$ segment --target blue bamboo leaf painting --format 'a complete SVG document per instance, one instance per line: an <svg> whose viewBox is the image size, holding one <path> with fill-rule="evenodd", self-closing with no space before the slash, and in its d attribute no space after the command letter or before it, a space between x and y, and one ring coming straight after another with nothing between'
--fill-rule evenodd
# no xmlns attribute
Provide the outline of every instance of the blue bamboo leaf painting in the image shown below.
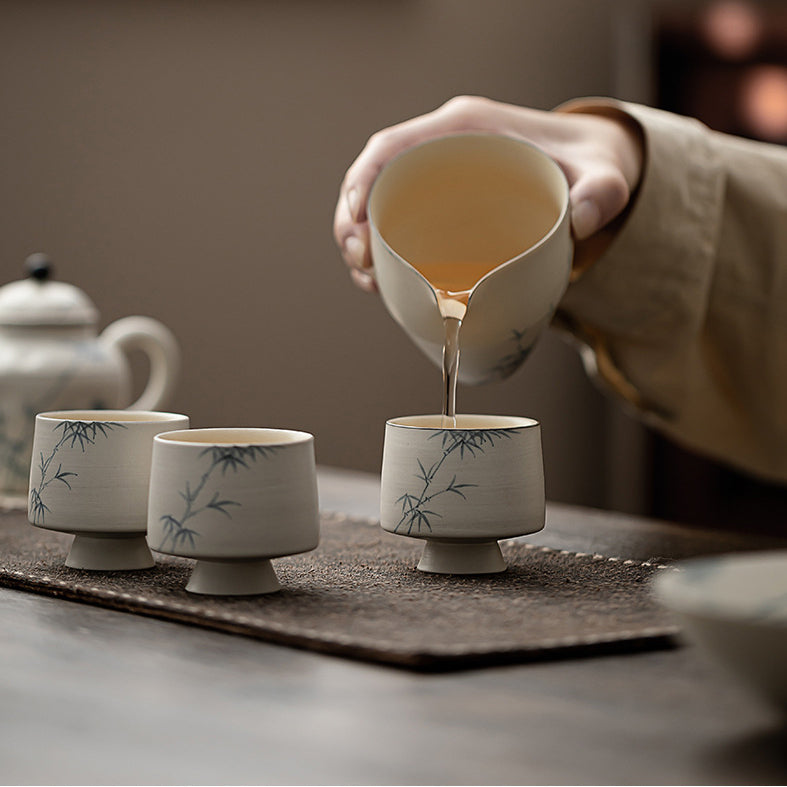
<svg viewBox="0 0 787 787"><path fill-rule="evenodd" d="M37 485L31 484L30 495L30 510L35 524L45 524L46 513L51 513L51 507L45 503L45 490L56 481L63 484L71 491L71 480L79 474L64 469L62 461L58 463L57 470L53 469L55 457L63 450L70 451L79 449L83 454L100 439L107 439L114 430L127 428L124 424L115 422L60 421L53 430L61 433L47 458L41 451L37 467L39 476Z"/></svg>
<svg viewBox="0 0 787 787"><path fill-rule="evenodd" d="M35 419L37 414L47 410L56 409L63 393L68 387L75 375L73 368L56 376L51 386L37 398L24 403L14 412L10 404L4 403L6 410L0 413L0 463L7 478L4 482L12 485L20 483L27 484L30 471L30 455L33 442Z"/></svg>
<svg viewBox="0 0 787 787"><path fill-rule="evenodd" d="M3 469L3 474L8 478L3 480L9 487L23 482L30 469L29 459L26 455L32 444L35 413L31 413L28 408L24 408L23 413L21 430L17 427L17 433L14 433L14 425L5 413L0 413L0 465Z"/></svg>
<svg viewBox="0 0 787 787"><path fill-rule="evenodd" d="M418 471L414 475L420 482L420 487L413 491L404 492L395 502L401 505L401 518L393 530L411 535L414 530L418 532L433 532L434 520L444 518L432 505L426 506L442 495L455 495L467 501L466 490L477 487L477 483L458 483L456 472L448 482L445 473L440 473L449 454L458 453L460 461L474 458L492 448L501 440L510 440L517 430L488 429L472 430L440 429L432 432L428 439L440 440L441 446L441 454L428 468L417 458Z"/></svg>
<svg viewBox="0 0 787 787"><path fill-rule="evenodd" d="M542 332L548 325L556 308L555 304L551 304L545 317L537 324L524 329L511 329L509 340L512 346L510 351L503 355L492 370L494 376L500 379L505 379L515 372L529 356Z"/></svg>
<svg viewBox="0 0 787 787"><path fill-rule="evenodd" d="M184 502L184 509L180 515L166 514L159 518L165 534L158 551L164 551L170 542L173 549L186 544L194 548L199 532L186 524L202 513L209 510L216 511L231 519L231 508L241 506L239 502L221 498L219 490L213 490L211 496L206 487L212 475L220 469L222 477L229 471L235 473L248 469L261 458L267 458L277 450L277 446L213 446L201 451L200 457L207 457L207 468L194 487L188 480L179 495Z"/></svg>
<svg viewBox="0 0 787 787"><path fill-rule="evenodd" d="M511 351L504 355L498 362L493 369L495 376L501 379L507 378L516 371L519 367L527 358L531 352L535 344L535 338L529 341L525 341L527 335L530 331L521 331L514 329L511 332L511 340L514 346Z"/></svg>

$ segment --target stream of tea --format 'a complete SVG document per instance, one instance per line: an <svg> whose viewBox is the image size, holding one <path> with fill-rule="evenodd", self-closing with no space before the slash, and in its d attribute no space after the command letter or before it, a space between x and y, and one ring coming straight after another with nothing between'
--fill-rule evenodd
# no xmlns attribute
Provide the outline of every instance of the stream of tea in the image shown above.
<svg viewBox="0 0 787 787"><path fill-rule="evenodd" d="M435 263L421 264L416 266L430 283L435 291L444 327L444 337L442 359L443 390L442 395L442 419L441 424L443 428L456 428L456 393L460 358L459 335L466 314L470 293L477 282L485 275L496 267L498 263L464 262L466 263Z"/></svg>
<svg viewBox="0 0 787 787"><path fill-rule="evenodd" d="M458 376L459 358L459 334L466 309L466 303L458 300L446 299L440 303L445 333L442 355L443 392L442 401L442 417L441 424L443 428L456 427L456 392ZM450 316L446 311L461 312L461 316ZM442 305L447 305L450 309L444 309Z"/></svg>

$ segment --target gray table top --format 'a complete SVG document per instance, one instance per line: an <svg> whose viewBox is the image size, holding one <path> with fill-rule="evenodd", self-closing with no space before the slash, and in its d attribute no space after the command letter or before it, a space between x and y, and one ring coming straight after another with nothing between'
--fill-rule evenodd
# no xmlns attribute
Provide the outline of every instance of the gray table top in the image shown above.
<svg viewBox="0 0 787 787"><path fill-rule="evenodd" d="M5 784L655 784L784 783L787 779L787 727L771 709L747 694L692 648L546 662L435 675L426 675L275 646L245 638L0 588L0 777ZM635 558L668 558L735 548L786 545L787 541L752 541L588 509L551 505L545 530L532 538L541 544ZM378 482L374 476L320 468L322 508L372 518L377 514Z"/></svg>

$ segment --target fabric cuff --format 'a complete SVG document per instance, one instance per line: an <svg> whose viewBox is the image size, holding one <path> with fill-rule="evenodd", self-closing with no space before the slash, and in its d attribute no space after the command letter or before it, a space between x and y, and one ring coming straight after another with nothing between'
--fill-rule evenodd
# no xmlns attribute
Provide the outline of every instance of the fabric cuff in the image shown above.
<svg viewBox="0 0 787 787"><path fill-rule="evenodd" d="M712 276L723 203L724 177L710 130L698 121L644 106L607 99L581 99L559 107L557 111L588 112L626 117L639 124L644 136L646 155L639 192L624 222L601 257L570 284L561 304L557 326L566 328L595 351L589 371L599 374L616 392L640 408L664 410L657 402L648 402L647 391L641 388L637 373L637 352L628 353L635 346L649 345L663 351L671 342L682 341L700 328Z"/></svg>

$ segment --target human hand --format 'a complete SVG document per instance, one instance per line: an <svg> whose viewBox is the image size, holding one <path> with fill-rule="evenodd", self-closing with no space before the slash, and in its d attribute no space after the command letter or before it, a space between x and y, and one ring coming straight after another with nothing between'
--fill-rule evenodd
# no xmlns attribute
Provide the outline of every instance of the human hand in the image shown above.
<svg viewBox="0 0 787 787"><path fill-rule="evenodd" d="M367 291L376 291L376 286L371 269L368 222L366 205L371 187L383 167L397 154L429 139L454 133L469 132L497 133L531 142L551 156L562 168L569 183L572 227L576 241L588 239L614 219L625 209L641 175L643 153L639 134L628 124L616 118L594 114L550 112L521 107L472 96L460 96L450 100L434 111L375 133L348 170L342 183L334 217L334 236L356 285Z"/></svg>

